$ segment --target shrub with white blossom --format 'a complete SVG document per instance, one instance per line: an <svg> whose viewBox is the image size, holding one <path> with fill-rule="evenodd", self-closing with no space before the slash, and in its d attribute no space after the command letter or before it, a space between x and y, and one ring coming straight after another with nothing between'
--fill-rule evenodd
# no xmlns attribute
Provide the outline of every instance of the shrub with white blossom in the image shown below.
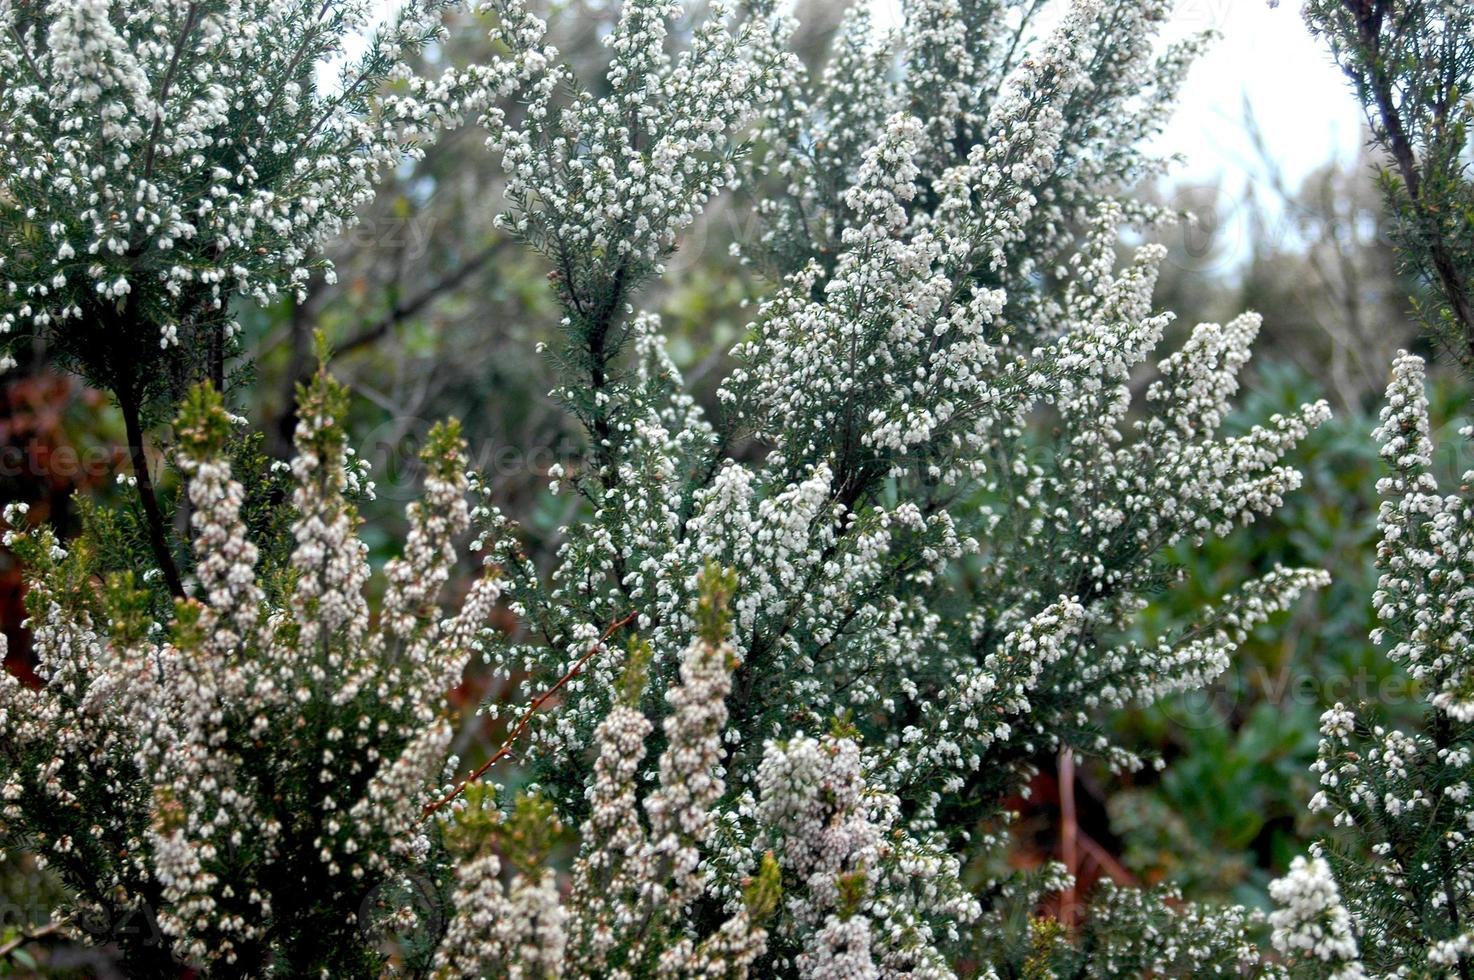
<svg viewBox="0 0 1474 980"><path fill-rule="evenodd" d="M0 334L44 333L92 379L109 387L154 384L143 371L138 378L112 377L138 360L155 371L168 360L134 352L110 369L106 360L133 347L173 351L183 360L221 358L234 328L228 301L240 294L264 302L301 285L315 264L314 247L337 231L372 190L379 168L394 164L459 108L467 80L449 77L438 85L408 75L402 56L438 38L448 0L418 0L373 34L363 55L347 60L343 43L368 27L368 4L338 2L69 2L0 4L0 67L8 81L0 96L0 129L6 136L0 173ZM316 77L335 60L343 60L339 82L325 85Z"/></svg>
<svg viewBox="0 0 1474 980"><path fill-rule="evenodd" d="M1222 533L1271 509L1299 478L1280 458L1326 413L1319 404L1232 436L1220 432L1259 320L1197 326L1135 399L1131 393L1171 319L1150 307L1159 250L1148 246L1119 268L1115 242L1130 213L1114 196L1120 181L1154 166L1135 146L1160 118L1184 51L1153 60L1150 33L1165 7L1076 4L1030 55L1013 65L1008 10L919 4L896 39L871 34L856 14L826 75L811 80L781 48L790 25L761 6L739 19L729 67L713 72L720 8L668 59L651 55L666 33L652 6L628 3L612 36L608 95L536 85L525 129L495 137L511 176L509 226L545 257L564 316L561 395L590 430L590 465L555 475L555 490L585 501L549 577L505 546L508 597L536 641L488 644L491 665L548 687L607 624L632 614L651 651L643 713L660 717L692 629L699 569L714 560L738 576L732 611L733 676L723 762L730 806L704 860L707 893L690 906L694 922L719 922L774 841L761 819L767 786L797 795L812 776L766 781L779 750L794 764L795 735L841 728L852 742L830 749L883 804L910 872L898 878L835 854L816 873L783 866L786 922L770 931L765 969L815 976L943 970L986 911L1014 888L1003 875L959 893L961 864L995 857L1008 846L1006 800L1044 759L1067 747L1131 769L1144 761L1098 729L1100 712L1201 685L1222 670L1237 640L1323 574L1277 569L1226 597L1186 629L1142 643L1129 630L1165 574L1158 553L1176 541ZM775 275L710 416L685 394L654 313L638 310L636 287L659 272L673 230L727 177L718 166L746 107L757 105L760 145L744 177L769 221L753 252ZM622 661L609 656L571 680L559 709L534 718L526 760L547 799L572 820L588 815L586 752L614 705ZM838 880L854 874L859 921L829 922ZM688 106L710 121L687 153L663 149L691 137L682 116ZM1242 925L1207 931L1243 953ZM967 58L928 47L951 36ZM790 836L775 853L805 853Z"/></svg>
<svg viewBox="0 0 1474 980"><path fill-rule="evenodd" d="M1310 810L1329 816L1336 829L1274 885L1273 942L1296 975L1349 979L1369 976L1474 977L1474 805L1470 787L1474 777L1474 591L1469 581L1474 561L1474 469L1463 470L1456 491L1439 486L1422 358L1401 352L1393 364L1376 438L1388 475L1378 482L1378 587L1371 599L1379 624L1371 636L1415 684L1423 703L1422 725L1393 726L1374 705L1336 703L1322 715L1316 772L1321 787L1309 802ZM1465 90L1474 71L1474 8L1462 3L1317 2L1304 9L1311 30L1326 41L1366 110L1375 144L1386 156L1382 182L1399 256L1427 290L1412 301L1433 335L1467 366L1474 334L1470 289L1470 182L1467 144L1471 106Z"/></svg>
<svg viewBox="0 0 1474 980"><path fill-rule="evenodd" d="M411 507L404 555L387 568L388 587L376 623L370 623L363 590L370 572L346 489L354 475L338 423L346 392L322 375L304 392L292 476L291 559L279 568L260 561L239 513L243 492L224 453L231 423L209 385L194 388L178 422L181 467L188 476L196 585L165 622L154 618L150 596L130 571L107 571L88 537L63 548L45 528L27 529L22 510L9 509L7 543L29 566L28 608L45 688L31 691L7 674L0 697L5 835L53 866L76 895L69 917L101 941L117 941L128 967L150 976L176 955L230 972L355 973L374 957L358 917L367 895L430 845L421 829L423 795L442 775L451 728L439 706L459 675L500 592L493 574L477 579L456 614L442 614L431 601L452 570L452 541L470 522L461 450L454 425L436 430L425 453L429 470L424 501Z"/></svg>
<svg viewBox="0 0 1474 980"><path fill-rule="evenodd" d="M507 179L505 228L545 259L562 317L558 397L588 429L588 465L554 472L551 490L577 502L549 571L527 556L484 482L466 474L454 428L438 429L427 451L426 494L375 604L350 496L364 477L347 452L343 392L322 374L303 393L284 542L243 522L224 405L209 386L194 389L176 427L178 467L187 479L193 562L172 610L125 572L103 578L91 536L65 547L13 514L46 687L4 689L4 832L55 866L75 893L74 924L147 910L163 939L107 933L146 970L173 956L211 975L402 972L448 976L948 977L970 962L993 976L1235 976L1261 968L1252 912L1183 906L1174 895L1105 888L1076 934L1027 915L1064 874L1009 871L1010 799L1061 750L1133 771L1150 761L1106 736L1103 713L1202 686L1223 670L1242 638L1325 574L1277 567L1158 636L1142 628L1153 591L1172 581L1162 550L1224 533L1271 511L1300 479L1284 457L1328 412L1319 402L1238 432L1225 427L1259 319L1196 325L1172 352L1158 354L1172 317L1151 306L1160 248L1118 256L1121 232L1160 216L1120 197L1159 164L1142 152L1196 43L1152 53L1167 4L1077 1L1040 37L1033 4L925 2L908 7L903 31L883 35L855 12L816 78L787 49L793 25L770 4L714 5L687 28L676 0L626 0L612 31L605 77L583 84L545 46L538 21L513 3L490 8L503 57L465 76L486 92L520 86L520 113L481 112ZM706 203L739 183L760 201L750 260L772 277L710 412L694 402L641 295ZM526 785L514 794L473 775L455 783L441 699L471 654L534 694L511 728ZM486 565L453 615L439 611L463 531ZM305 241L266 225L257 248L291 279ZM510 637L487 625L499 601L526 627ZM172 22L149 5L120 3L140 24Z"/></svg>
<svg viewBox="0 0 1474 980"><path fill-rule="evenodd" d="M1275 884L1272 895L1284 906L1273 915L1275 945L1303 965L1307 974L1346 977L1394 975L1467 976L1474 967L1474 886L1471 832L1474 828L1474 664L1469 635L1474 609L1469 567L1474 548L1474 505L1468 497L1474 470L1464 472L1457 493L1442 492L1435 477L1422 359L1403 353L1395 363L1377 436L1390 475L1380 481L1378 565L1383 571L1373 601L1380 624L1373 639L1389 642L1388 655L1416 681L1426 701L1425 724L1407 731L1386 724L1369 705L1355 710L1339 703L1324 713L1317 769L1320 787L1309 808L1330 815L1339 832L1315 846L1311 861L1298 860L1288 876Z"/></svg>
<svg viewBox="0 0 1474 980"><path fill-rule="evenodd" d="M232 299L245 296L262 303L298 291L321 262L315 252L372 195L378 175L439 129L515 81L520 62L483 72L449 72L434 81L412 76L404 59L437 39L454 0L414 0L372 34L362 55L348 58L344 44L369 27L370 4L338 0L129 0L0 1L0 191L0 370L32 339L44 341L48 356L114 396L122 413L154 558L172 592L182 594L142 445L149 421L168 416L191 383L207 377L221 390L238 343ZM336 84L321 80L335 62L341 63Z"/></svg>

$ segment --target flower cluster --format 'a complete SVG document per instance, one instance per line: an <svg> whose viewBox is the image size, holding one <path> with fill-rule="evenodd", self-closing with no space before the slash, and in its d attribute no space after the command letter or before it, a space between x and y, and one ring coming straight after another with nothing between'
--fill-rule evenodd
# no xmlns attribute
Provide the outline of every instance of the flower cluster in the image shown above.
<svg viewBox="0 0 1474 980"><path fill-rule="evenodd" d="M494 575L479 577L455 614L440 614L434 603L455 559L447 541L469 524L462 450L454 425L438 428L426 449L427 497L409 509L410 531L402 557L391 562L379 627L371 626L363 592L369 573L353 507L344 497L347 469L344 433L336 420L346 393L323 374L303 392L293 476L294 543L288 568L276 576L256 568L258 554L241 517L242 485L233 477L226 452L230 424L217 394L205 384L194 388L177 424L182 469L188 474L195 561L193 592L162 621L130 571L108 571L87 538L62 549L48 529L27 530L20 508L9 509L7 542L29 565L28 604L44 688L32 691L7 674L0 687L4 838L33 850L73 888L77 903L67 919L100 941L118 941L133 968L157 974L173 953L185 961L244 976L273 965L303 972L357 970L375 954L364 942L366 897L425 855L421 808L447 767L451 727L437 706L458 677L500 593Z"/></svg>
<svg viewBox="0 0 1474 980"><path fill-rule="evenodd" d="M768 150L759 160L758 175L772 179L771 193L757 203L769 223L753 252L777 274L793 274L813 260L828 268L845 227L855 221L847 195L864 157L889 118L900 111L920 122L915 182L931 204L960 178L973 184L972 206L955 216L994 227L995 237L972 258L981 280L1002 287L1009 307L1007 336L1019 349L1057 334L1059 308L1051 295L1078 240L1077 231L1104 202L1118 200L1138 179L1161 171L1164 163L1146 154L1142 144L1166 122L1180 80L1206 38L1193 36L1154 55L1155 39L1172 6L1157 0L1125 4L1069 3L1054 30L1039 38L1040 7L1024 8L1001 2L961 3L938 0L907 5L901 29L881 35L861 3L850 7L830 61L817 80L798 74L762 127ZM1127 203L1139 217L1156 217L1150 210Z"/></svg>
<svg viewBox="0 0 1474 980"><path fill-rule="evenodd" d="M1337 884L1326 861L1318 856L1308 861L1303 857L1295 857L1288 875L1274 882L1270 894L1280 907L1270 916L1275 946L1292 955L1304 955L1336 966L1331 976L1339 980L1355 980L1365 975L1358 960L1358 951L1349 913L1342 903Z"/></svg>
<svg viewBox="0 0 1474 980"><path fill-rule="evenodd" d="M372 195L380 172L538 67L519 58L432 80L413 76L405 60L438 39L454 0L414 0L372 32L371 5L358 3L131 0L58 1L0 6L0 71L7 79L0 105L0 368L8 364L18 336L43 335L94 383L121 397L147 401L167 382L180 392L191 379L211 377L221 385L221 361L233 350L232 298L246 295L261 303L299 291L322 262L316 252ZM370 32L363 55L346 57L345 44Z"/></svg>
<svg viewBox="0 0 1474 980"><path fill-rule="evenodd" d="M754 812L759 832L753 847L777 852L786 879L795 882L784 903L796 950L792 963L800 977L827 978L869 975L939 977L952 975L939 946L957 941L956 924L969 924L981 913L977 901L960 887L958 858L932 843L906 836L898 797L867 779L862 751L853 739L834 734L818 740L801 734L784 743L768 742L757 775L758 796ZM941 933L932 932L936 920L944 924Z"/></svg>
<svg viewBox="0 0 1474 980"><path fill-rule="evenodd" d="M731 674L731 648L724 640L727 579L711 568L703 586L710 617L681 657L680 680L665 695L673 710L662 725L666 743L658 762L658 785L640 802L637 782L652 725L632 704L643 691L646 648L633 644L619 700L597 728L595 774L586 794L590 812L580 827L580 844L568 900L560 897L543 851L526 852L526 841L557 822L552 810L525 796L511 818L499 812L490 793L475 793L450 818L453 842L464 851L456 875L452 917L434 963L444 976L742 976L767 947L765 921L775 910L779 882L771 854L737 899L727 904L710 894L700 867L716 830L715 809L724 789L719 747ZM705 934L693 930L693 907L705 902L718 917ZM521 866L504 885L499 853L513 853Z"/></svg>
<svg viewBox="0 0 1474 980"><path fill-rule="evenodd" d="M616 24L604 40L612 54L597 92L578 83L569 68L548 61L554 51L541 47L540 25L512 2L501 7L501 19L526 26L518 32L498 32L532 76L521 125L508 126L503 111L494 107L481 118L505 172L507 209L498 222L548 260L570 342L560 354L577 382L560 390L563 397L596 435L595 449L604 463L614 410L607 390L611 366L632 336L626 310L628 294L658 272L680 235L715 195L734 182L742 147L736 133L760 108L776 99L797 60L780 46L785 24L762 17L759 8L739 16L725 3L712 4L675 54L668 52L671 30L684 15L680 0L631 0L621 6Z"/></svg>
<svg viewBox="0 0 1474 980"><path fill-rule="evenodd" d="M1298 858L1289 875L1274 885L1273 896L1285 907L1274 916L1276 945L1292 956L1334 964L1342 977L1394 972L1412 967L1436 975L1454 975L1474 965L1468 924L1474 909L1470 830L1474 827L1474 711L1471 706L1469 555L1474 554L1474 508L1467 497L1474 471L1463 473L1459 493L1441 494L1435 474L1422 359L1404 353L1396 360L1376 436L1390 474L1380 481L1378 564L1382 573L1373 601L1380 624L1373 638L1389 642L1388 654L1418 682L1426 700L1426 724L1407 732L1338 703L1322 715L1320 748L1314 768L1321 784L1309 808L1330 814L1339 834L1317 846L1310 863Z"/></svg>
<svg viewBox="0 0 1474 980"><path fill-rule="evenodd" d="M455 911L435 963L448 976L520 974L535 967L562 976L741 976L774 946L798 952L765 963L810 978L888 975L950 976L939 942L927 919L940 912L964 922L978 915L977 903L959 887L957 860L908 836L899 822L899 798L867 783L860 746L844 734L766 744L756 787L734 810L721 807L726 788L722 758L734 654L728 641L731 577L710 566L703 574L700 634L681 654L678 681L664 695L672 710L662 724L664 739L655 787L641 794L638 777L653 726L636 705L645 688L650 647L632 643L615 703L595 730L595 765L568 899L559 898L542 850L524 850L534 832L527 819L557 824L548 805L524 796L510 815L496 808L491 792L473 792L449 817L452 839L465 850L456 873ZM501 855L516 854L517 869L504 885ZM711 872L717 866L740 867L744 873L730 878Z"/></svg>
<svg viewBox="0 0 1474 980"><path fill-rule="evenodd" d="M1470 503L1459 495L1441 495L1434 475L1421 361L1405 354L1395 363L1380 427L1374 435L1393 474L1378 483L1384 499L1378 516L1382 539L1378 557L1383 573L1374 601L1383 634L1395 638L1388 655L1428 688L1432 705L1463 725L1474 721L1474 658L1470 654L1470 629L1474 619L1474 587L1468 580L1470 552L1474 547L1474 529L1470 523Z"/></svg>

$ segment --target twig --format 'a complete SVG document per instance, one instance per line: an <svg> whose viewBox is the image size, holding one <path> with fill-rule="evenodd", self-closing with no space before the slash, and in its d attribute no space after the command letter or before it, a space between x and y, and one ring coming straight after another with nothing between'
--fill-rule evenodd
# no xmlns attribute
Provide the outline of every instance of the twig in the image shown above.
<svg viewBox="0 0 1474 980"><path fill-rule="evenodd" d="M534 715L571 680L576 677L615 632L635 619L637 614L632 612L609 626L570 669L549 688L531 701L521 718L499 747L485 763L466 777L444 796L425 807L422 816L427 818L456 799L469 784L480 779L493 765L510 755L512 746L526 729Z"/></svg>
<svg viewBox="0 0 1474 980"><path fill-rule="evenodd" d="M172 595L181 599L185 595L179 573L168 544L164 519L155 494L144 445L144 438L137 399L131 392L126 394L121 390L115 393L124 420L130 460L134 475L137 493L145 516L149 542L159 568Z"/></svg>
<svg viewBox="0 0 1474 980"><path fill-rule="evenodd" d="M456 288L495 257L511 242L503 237L471 257L454 270L403 303L396 303L390 311L373 324L346 339L335 347L331 356L336 358L373 343L385 335L397 324L415 315L446 291Z"/></svg>
<svg viewBox="0 0 1474 980"><path fill-rule="evenodd" d="M1087 834L1081 834L1079 843L1082 851L1118 885L1125 887L1136 887L1138 883L1134 875L1119 862L1109 851Z"/></svg>
<svg viewBox="0 0 1474 980"><path fill-rule="evenodd" d="M22 946L34 941L44 938L59 931L62 925L62 921L53 921L28 933L23 933L0 946L0 959L2 959Z"/></svg>
<svg viewBox="0 0 1474 980"><path fill-rule="evenodd" d="M146 148L142 181L146 184L151 178L154 170L158 141L161 135L166 103L179 66L179 62L185 45L197 22L198 3L191 3L187 9L183 28L176 43L156 100L154 120Z"/></svg>
<svg viewBox="0 0 1474 980"><path fill-rule="evenodd" d="M45 87L46 81L20 34L12 27L8 31L37 83Z"/></svg>
<svg viewBox="0 0 1474 980"><path fill-rule="evenodd" d="M1463 333L1467 349L1463 356L1466 361L1474 361L1474 311L1468 293L1468 284L1463 281L1441 233L1430 225L1432 210L1422 194L1424 177L1411 139L1399 113L1380 35L1383 18L1390 6L1386 1L1377 3L1347 2L1343 0L1357 27L1359 40L1368 64L1362 84L1368 91L1385 135L1384 144L1393 158L1416 213L1418 230L1449 309Z"/></svg>
<svg viewBox="0 0 1474 980"><path fill-rule="evenodd" d="M1061 919L1067 924L1073 923L1078 883L1075 879L1080 870L1077 845L1078 829L1075 795L1075 767L1072 750L1066 747L1059 753L1057 774L1061 813L1061 858L1071 878L1071 883L1061 896Z"/></svg>

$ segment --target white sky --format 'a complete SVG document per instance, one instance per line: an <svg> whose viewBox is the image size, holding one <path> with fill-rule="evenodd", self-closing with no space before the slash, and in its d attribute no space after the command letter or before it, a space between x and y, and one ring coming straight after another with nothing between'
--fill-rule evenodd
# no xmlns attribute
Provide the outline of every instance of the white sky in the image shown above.
<svg viewBox="0 0 1474 980"><path fill-rule="evenodd" d="M1183 154L1180 176L1195 180L1220 176L1234 186L1262 171L1243 124L1246 100L1281 171L1292 186L1327 159L1354 157L1361 139L1362 113L1342 73L1336 68L1322 42L1310 37L1294 2L1271 8L1265 0L1179 0L1168 34L1174 37L1211 27L1222 36L1191 70L1178 110L1162 140L1162 149Z"/></svg>

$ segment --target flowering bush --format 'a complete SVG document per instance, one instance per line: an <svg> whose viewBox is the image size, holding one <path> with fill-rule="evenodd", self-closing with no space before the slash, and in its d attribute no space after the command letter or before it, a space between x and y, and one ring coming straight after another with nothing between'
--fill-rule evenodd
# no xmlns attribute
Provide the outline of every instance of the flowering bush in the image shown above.
<svg viewBox="0 0 1474 980"><path fill-rule="evenodd" d="M1442 494L1432 473L1432 453L1422 359L1404 353L1395 363L1377 436L1391 475L1381 480L1379 567L1383 570L1373 602L1381 625L1373 639L1392 641L1387 654L1417 682L1427 702L1425 725L1409 731L1384 725L1375 715L1337 704L1324 714L1317 770L1322 788L1309 803L1312 810L1330 813L1341 833L1315 846L1310 862L1298 858L1289 875L1274 885L1273 896L1284 906L1273 915L1275 945L1314 972L1347 978L1392 973L1412 965L1432 976L1467 971L1473 952L1468 924L1474 912L1474 890L1469 879L1470 770L1474 752L1474 681L1469 657L1468 556L1474 533L1467 493L1474 471L1464 473L1459 494Z"/></svg>
<svg viewBox="0 0 1474 980"><path fill-rule="evenodd" d="M483 92L523 85L521 113L480 112L507 177L505 227L544 259L562 315L558 397L588 430L589 465L554 472L552 489L577 503L549 571L525 555L484 482L465 474L455 427L438 428L426 452L427 487L375 608L350 495L364 477L348 456L343 391L322 374L302 394L283 536L243 521L228 416L214 387L193 388L175 426L177 464L187 480L193 563L171 611L151 584L120 571L96 583L107 520L69 548L9 517L32 573L31 612L46 688L5 690L4 833L52 862L75 892L74 923L150 910L163 941L108 931L135 967L160 972L171 955L207 973L486 975L944 977L974 959L997 975L1238 975L1259 965L1251 912L1182 907L1172 895L1106 889L1077 934L1041 920L1015 926L1065 874L1008 871L1009 805L1041 762L1068 750L1128 771L1149 761L1105 734L1102 712L1205 684L1250 631L1325 575L1277 567L1200 610L1191 626L1143 640L1135 634L1154 590L1172 580L1162 550L1224 533L1273 509L1300 479L1283 458L1328 411L1315 403L1234 436L1220 431L1260 321L1198 325L1150 366L1172 318L1151 308L1159 248L1117 262L1121 230L1156 215L1121 202L1123 187L1158 166L1138 148L1160 122L1193 44L1152 56L1166 4L1077 2L1039 39L1029 11L1009 4L918 3L900 37L882 36L853 14L823 75L810 79L788 47L792 24L767 4L713 8L684 33L673 0L627 0L610 34L604 78L585 86L544 45L539 22L513 3L491 8L502 57L463 76ZM751 259L773 277L710 414L690 397L641 296L704 204L739 181L761 198ZM515 794L454 772L440 700L470 654L538 693L511 728L528 784ZM488 563L452 616L440 613L460 534ZM291 277L302 242L267 224L258 248ZM511 638L486 625L499 601L527 627ZM145 5L117 4L129 25L169 23ZM43 280L26 272L14 293L43 296ZM577 828L569 864L560 827Z"/></svg>
<svg viewBox="0 0 1474 980"><path fill-rule="evenodd" d="M416 0L373 34L361 58L343 59L344 42L367 27L366 3L203 0L188 2L59 2L0 4L0 71L7 79L0 98L0 370L14 365L16 344L43 339L51 355L115 397L123 414L138 491L156 561L172 593L182 594L143 447L146 424L160 407L166 417L192 381L207 377L223 390L237 335L229 302L238 295L264 302L299 290L319 261L312 252L345 224L372 193L378 171L417 151L418 141L509 87L524 66L509 60L501 71L448 72L435 82L411 75L404 58L438 38L450 0ZM321 85L316 77L336 59L344 62L337 85Z"/></svg>
<svg viewBox="0 0 1474 980"><path fill-rule="evenodd" d="M928 49L941 36L976 30L964 49L981 59L1005 21L943 6L916 9L900 84L883 74L893 54L853 19L830 74L811 83L779 46L789 24L748 24L750 62L718 74L769 89L751 184L773 189L760 208L772 221L757 247L764 265L785 275L759 309L712 422L683 393L653 315L632 310L633 286L659 272L660 218L686 215L722 175L689 154L685 173L663 161L669 126L703 69L639 60L664 32L629 4L611 41L610 96L574 94L560 114L550 87L531 104L526 131L496 140L510 160L542 171L513 171L509 226L549 259L565 315L564 398L589 427L595 457L587 470L556 474L556 490L587 500L587 518L571 526L550 582L505 547L511 608L535 625L540 642L489 645L492 665L550 684L605 623L634 612L651 651L645 713L659 715L691 629L699 569L714 559L737 573L732 645L736 655L725 766L733 808L706 858L708 887L729 906L772 840L742 809L793 734L845 726L866 784L894 797L904 847L930 856L926 904L900 900L916 884L871 871L842 935L825 927L823 898L785 890L794 922L769 934L769 963L808 976L842 972L850 958L892 971L943 963L968 922L1019 887L999 878L978 889L986 904L950 898L961 856L980 860L1006 847L1004 802L1043 757L1068 745L1129 768L1142 762L1091 724L1099 710L1199 684L1221 669L1238 637L1321 575L1278 569L1202 613L1193 629L1143 646L1122 636L1162 574L1153 557L1177 539L1219 533L1273 506L1298 479L1278 458L1326 413L1317 405L1236 438L1216 437L1258 320L1198 327L1133 407L1128 383L1169 322L1149 309L1157 250L1117 271L1113 242L1126 214L1093 164L1105 153L1151 168L1132 147L1158 116L1182 51L1153 66L1146 35L1162 9L1076 7L1031 61L981 67ZM591 772L577 763L610 712L622 663L607 657L571 682L561 709L534 719L528 761L555 807L582 816ZM976 70L1007 81L965 107L936 93L945 72ZM1112 144L1086 116L1109 106L1125 117ZM653 200L644 187L657 163L669 174L666 192ZM1239 925L1214 932L1236 951ZM705 54L702 28L685 59ZM1034 274L1042 255L1058 278ZM736 111L711 90L715 112Z"/></svg>
<svg viewBox="0 0 1474 980"><path fill-rule="evenodd" d="M230 423L213 389L196 387L178 421L180 464L189 477L197 597L178 601L168 621L154 619L149 594L130 572L111 572L99 589L97 550L87 538L64 550L45 529L10 531L6 542L29 564L28 603L45 688L31 691L7 676L0 711L4 735L3 831L55 867L77 896L74 919L99 939L117 941L132 969L161 970L171 946L182 958L253 974L269 963L292 972L353 972L370 956L354 918L366 891L427 843L417 835L425 787L441 776L451 729L436 707L453 684L499 592L494 576L479 578L456 615L440 615L428 601L447 580L454 554L449 543L469 522L456 428L440 428L427 450L426 498L414 506L404 555L385 570L389 580L377 626L370 628L363 590L369 574L345 489L351 477L343 433L334 420L346 394L323 375L304 393L292 492L294 546L284 567L261 567L239 512L243 493L223 453ZM21 509L11 508L6 521L24 528Z"/></svg>
<svg viewBox="0 0 1474 980"><path fill-rule="evenodd" d="M312 249L352 217L354 207L371 194L378 168L392 164L457 109L464 78L437 85L406 75L401 57L438 37L444 0L416 1L371 39L363 57L345 62L338 86L321 87L312 74L341 55L345 39L366 28L364 5L343 3L87 2L7 3L0 9L0 69L10 81L0 96L0 124L7 136L0 179L0 332L45 332L106 388L155 383L147 376L113 377L140 356L128 348L173 350L179 359L218 358L233 329L227 302L238 293L264 302L303 283L313 264Z"/></svg>

